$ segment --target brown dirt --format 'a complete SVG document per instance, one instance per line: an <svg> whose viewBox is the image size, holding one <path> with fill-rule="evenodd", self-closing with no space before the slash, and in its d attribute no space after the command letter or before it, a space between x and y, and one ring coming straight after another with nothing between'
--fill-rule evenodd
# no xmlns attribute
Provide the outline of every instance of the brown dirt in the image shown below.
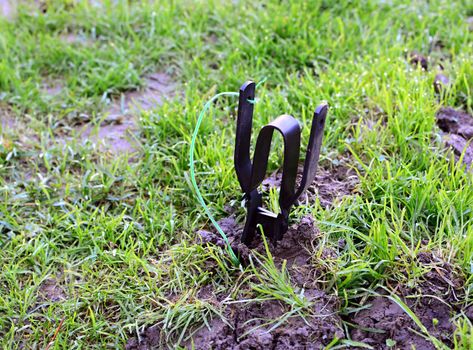
<svg viewBox="0 0 473 350"><path fill-rule="evenodd" d="M55 302L67 299L66 293L65 292L56 279L51 278L44 281L41 285L39 289L39 297L43 300L47 300Z"/></svg>
<svg viewBox="0 0 473 350"><path fill-rule="evenodd" d="M10 115L10 114L7 110L0 107L0 126L2 130L3 131L7 129L11 129L15 127L17 124L16 119Z"/></svg>
<svg viewBox="0 0 473 350"><path fill-rule="evenodd" d="M275 245L269 242L271 253L277 266L281 266L284 260L292 283L295 287L304 292L304 294L313 304L310 314L315 316L304 318L298 316L292 317L280 326L270 332L271 322L279 318L290 310L286 306L275 300L242 304L230 304L225 311L225 321L219 318L214 319L209 327L203 327L193 336L192 341L197 349L300 349L322 349L335 337L344 338L340 319L336 312L339 308L338 299L328 295L319 288L318 282L318 273L311 263L310 247L313 241L320 237L320 233L311 217L304 217L299 223L291 226L280 242ZM260 237L256 238L250 249L239 242L240 229L234 218L230 217L221 221L222 228L230 237L243 262L249 260L249 255L256 253L266 255L264 245ZM218 245L224 244L223 240L212 233L205 231L198 231L203 242L211 242Z"/></svg>
<svg viewBox="0 0 473 350"><path fill-rule="evenodd" d="M271 252L277 262L283 259L287 260L287 266L290 267L295 264L299 266L306 265L310 255L305 247L309 246L311 240L317 238L320 234L311 217L303 217L299 223L292 225L284 235L282 240L275 244L269 242ZM243 263L248 262L249 255L255 252L265 255L265 248L260 235L256 235L255 240L248 247L240 242L242 226L238 223L233 215L219 221L220 226L226 235L234 251L238 253ZM216 245L223 248L226 246L222 237L215 231L198 230L198 234L200 239L200 243L204 244L208 243Z"/></svg>
<svg viewBox="0 0 473 350"><path fill-rule="evenodd" d="M301 196L298 201L300 203L309 204L313 203L318 199L323 207L327 208L333 205L336 205L337 201L346 196L353 195L356 191L356 187L359 181L355 171L343 165L339 165L330 170L319 167L313 184ZM284 236L284 239L272 248L272 252L276 257L281 253L287 254L292 251L301 253L300 247L301 237L307 235L316 235L310 227L314 228L313 222L307 222L308 218L303 218L300 223L293 225ZM240 240L244 222L238 223L234 215L229 216L218 221L220 226L226 235L233 250L239 254L243 262L247 261L248 256L251 251L246 245L242 244ZM210 243L225 248L225 242L216 231L199 230L198 234L202 243ZM263 181L262 186L263 191L267 192L271 188L280 186L282 176L280 172L276 171ZM264 248L257 234L256 242L251 243L249 248L258 250L264 254ZM299 183L301 179L302 169L299 169L299 173L297 181ZM288 255L285 259L290 260Z"/></svg>
<svg viewBox="0 0 473 350"><path fill-rule="evenodd" d="M208 349L322 349L335 337L344 338L341 320L337 313L339 306L338 298L328 295L318 287L317 272L311 263L310 244L319 237L320 233L311 217L304 217L299 224L292 225L281 241L275 246L270 243L270 248L276 265L280 267L285 259L292 285L312 303L306 317L294 315L274 329L270 329L278 319L290 312L290 307L276 300L255 301L244 303L234 303L226 301L224 296L215 296L215 291L208 287L203 291L198 293L198 299L210 299L213 303L221 306L224 318L216 317L209 322L209 327L204 325L183 345L187 348ZM127 344L126 349L142 349L165 348L159 324L145 330L140 337L141 341L132 337ZM219 221L223 229L233 241L238 237L239 227L234 218L230 217ZM236 243L245 259L256 252L265 254L264 243L259 239L254 242L251 250L244 246ZM223 241L213 232L199 231L202 241L223 245Z"/></svg>
<svg viewBox="0 0 473 350"><path fill-rule="evenodd" d="M276 246L269 242L271 251L276 265L280 267L283 261L287 260L287 269L292 285L313 302L313 309L309 311L312 316L304 318L296 315L270 331L273 322L289 311L288 307L274 300L243 303L232 303L225 300L225 296L217 296L210 286L196 296L200 299L209 300L222 307L224 318L216 317L192 335L191 339L183 345L188 348L205 349L323 349L335 336L341 339L345 338L339 313L340 306L337 298L326 294L320 287L320 273L311 248L322 235L315 225L312 217L305 217L298 224L292 225L284 237ZM412 283L412 270L404 273L405 281L387 281L389 288L404 301L417 316L431 335L448 346L452 346L452 336L455 330L452 319L465 305L465 295L463 289L465 277L459 267L449 264L442 258L430 252L419 252L414 263L425 268L425 272ZM371 345L376 349L410 349L412 344L418 350L436 349L431 342L418 334L420 330L408 315L397 304L386 297L385 290L379 289L380 296L371 297L360 305L365 308L360 311L344 317L352 326L349 331L351 339ZM126 349L151 349L165 346L158 324L144 331L141 343L135 338L130 339ZM238 237L239 226L231 216L220 221L220 225L232 240ZM199 231L202 242L209 242L223 246L223 241L214 233L206 231ZM251 250L243 246L246 257L256 252L264 254L264 247L260 239L253 243ZM473 306L464 310L465 315L473 318ZM337 251L327 251L324 255L337 255ZM395 347L389 347L389 342L395 342ZM236 242L235 248L243 247Z"/></svg>
<svg viewBox="0 0 473 350"><path fill-rule="evenodd" d="M53 81L44 81L41 87L41 91L42 91L44 95L51 97L57 96L58 95L62 92L63 88L63 83L59 80L55 80Z"/></svg>
<svg viewBox="0 0 473 350"><path fill-rule="evenodd" d="M355 193L357 184L359 183L358 176L354 170L344 165L339 165L329 169L318 167L316 178L312 185L308 188L306 192L302 194L298 201L299 203L310 204L314 203L318 199L323 207L326 208L336 204L337 200ZM281 182L282 174L278 171L276 171L263 181L262 186L264 191L268 190L272 187L279 187ZM299 184L302 176L302 168L300 168L298 173L297 184Z"/></svg>
<svg viewBox="0 0 473 350"><path fill-rule="evenodd" d="M437 123L439 127L445 134L443 135L445 143L448 147L452 149L457 161L464 151L463 161L469 169L473 160L473 144L469 143L473 136L473 117L467 113L448 107L444 107L439 110L436 115Z"/></svg>
<svg viewBox="0 0 473 350"><path fill-rule="evenodd" d="M145 331L140 335L140 339L136 338L130 338L125 347L126 350L142 350L161 349L163 348L162 344L160 327L157 325L146 328Z"/></svg>
<svg viewBox="0 0 473 350"><path fill-rule="evenodd" d="M395 289L397 294L408 306L412 310L427 329L430 334L448 346L452 346L452 335L454 331L454 326L451 320L453 315L459 312L464 296L463 287L465 279L460 270L430 252L421 252L417 258L417 262L428 270L413 288L407 287L407 283L398 285ZM384 296L376 296L368 300L366 304L367 308L349 317L348 321L356 326L351 332L351 338L356 341L360 341L372 345L377 349L393 349L386 345L387 340L395 341L395 349L409 349L414 345L416 349L435 350L435 345L414 331L421 332L412 319L393 301Z"/></svg>
<svg viewBox="0 0 473 350"><path fill-rule="evenodd" d="M344 338L340 320L334 313L338 305L324 293L318 290L308 298L314 303L313 311L317 316L303 318L299 316L290 317L283 324L272 331L269 331L272 324L289 310L279 302L274 300L252 303L242 306L230 306L225 313L226 322L219 318L212 321L209 328L203 326L193 337L191 343L197 349L211 349L215 350L240 349L322 349L335 337ZM189 343L186 348L193 348Z"/></svg>
<svg viewBox="0 0 473 350"><path fill-rule="evenodd" d="M104 122L97 128L87 125L81 129L82 140L89 140L95 143L103 143L108 149L114 153L132 153L136 152L136 146L131 135L137 131L137 122L140 111L143 110L147 111L163 103L163 100L171 96L174 90L174 85L169 76L164 73L155 73L146 77L146 85L144 89L124 93L117 99L112 104L106 113L108 115Z"/></svg>
<svg viewBox="0 0 473 350"><path fill-rule="evenodd" d="M445 62L452 60L452 56L446 48L446 44L434 36L430 41L429 47L427 56L416 51L408 52L407 58L410 64L416 67L421 67L425 71L429 70L433 71L437 70L437 74L434 80L434 87L438 93L439 89L448 85L450 80L443 74L444 70Z"/></svg>
<svg viewBox="0 0 473 350"><path fill-rule="evenodd" d="M423 70L427 71L429 67L428 62L428 58L416 51L413 51L408 54L408 58L410 63L415 66L420 66Z"/></svg>

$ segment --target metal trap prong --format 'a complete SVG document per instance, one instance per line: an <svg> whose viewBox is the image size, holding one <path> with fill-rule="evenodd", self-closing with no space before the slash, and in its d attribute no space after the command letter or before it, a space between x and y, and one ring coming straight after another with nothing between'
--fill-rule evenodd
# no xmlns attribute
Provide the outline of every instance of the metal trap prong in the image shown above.
<svg viewBox="0 0 473 350"><path fill-rule="evenodd" d="M266 235L275 241L280 240L288 228L290 209L299 197L314 180L321 147L326 116L328 108L326 104L319 105L314 114L301 183L296 191L296 181L299 159L301 131L300 126L296 119L289 115L282 115L263 127L258 134L252 162L250 156L251 136L255 94L255 82L247 81L240 89L234 158L235 168L240 185L244 194L247 216L245 226L242 235L242 242L248 245L255 236L257 225L261 224ZM282 177L279 198L280 213L276 214L262 207L262 195L258 190L266 175L270 149L274 130L282 134L284 147L283 156Z"/></svg>

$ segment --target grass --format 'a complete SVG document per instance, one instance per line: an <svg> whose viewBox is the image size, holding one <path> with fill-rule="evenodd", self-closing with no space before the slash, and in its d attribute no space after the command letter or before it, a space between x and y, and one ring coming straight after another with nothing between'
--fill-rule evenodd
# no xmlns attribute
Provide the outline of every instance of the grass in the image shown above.
<svg viewBox="0 0 473 350"><path fill-rule="evenodd" d="M311 213L325 237L314 250L314 266L326 264L326 290L341 297L342 313L356 307L360 292L388 282L415 283L425 272L412 261L420 250L436 251L466 275L465 289L469 297L473 249L473 176L445 150L435 123L435 111L444 104L473 112L473 43L466 19L473 11L468 1L384 1L334 2L318 0L306 2L196 2L102 1L100 7L85 1L58 0L47 2L45 14L31 2L21 3L13 20L0 19L0 117L18 121L18 128L3 127L0 143L0 344L1 348L45 348L53 338L50 349L75 348L123 348L129 337L148 325L159 323L169 344L182 340L221 312L218 306L198 298L198 291L208 285L217 293L235 295L253 285L251 298L283 298L303 312L306 301L292 298L294 291L283 271L256 267L234 268L224 249L196 244L196 231L209 224L190 186L188 156L192 132L203 104L217 92L234 91L247 79L269 78L257 91L255 128L281 114L289 112L308 126L315 106L324 99L331 104L320 164L329 168L346 159L359 174L360 182L356 195L347 197L328 210L317 204L296 208L295 218ZM96 124L104 117L111 100L123 92L141 87L147 74L157 71L172 75L177 87L174 98L150 111L142 111L139 121L139 156L105 153L92 143L71 138L84 118ZM240 196L232 161L236 98L221 98L205 118L196 147L197 178L204 197L216 217L224 217L226 204L238 209ZM433 91L434 68L426 72L409 64L406 55L415 50L431 56L432 68L444 56L443 66L452 84L440 98ZM471 322L460 314L453 342L458 350L472 345ZM66 297L59 302L42 298L42 285L47 278L55 281ZM342 237L347 244L334 261L319 259L321 250L336 246ZM57 82L64 88L52 96L45 87ZM278 168L278 155L273 153L269 163L272 169ZM249 279L255 274L258 281L269 281L263 289ZM307 144L309 127L303 129L303 144ZM334 348L356 342L331 342ZM366 128L366 120L374 121L372 128Z"/></svg>

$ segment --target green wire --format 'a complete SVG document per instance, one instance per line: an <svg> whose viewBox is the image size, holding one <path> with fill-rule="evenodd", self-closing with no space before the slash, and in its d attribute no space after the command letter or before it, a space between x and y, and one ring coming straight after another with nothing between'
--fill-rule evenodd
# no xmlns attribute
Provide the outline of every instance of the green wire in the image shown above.
<svg viewBox="0 0 473 350"><path fill-rule="evenodd" d="M200 113L198 117L196 125L192 136L189 153L190 171L191 182L194 188L197 197L206 214L225 242L227 246L227 250L231 257L233 263L237 266L239 265L239 260L231 247L227 237L216 220L214 218L205 202L196 182L195 173L194 161L195 145L199 130L201 124L206 112L207 112L213 102L218 98L222 96L239 96L239 93L235 92L223 92L214 96L208 101L205 103L204 107Z"/></svg>

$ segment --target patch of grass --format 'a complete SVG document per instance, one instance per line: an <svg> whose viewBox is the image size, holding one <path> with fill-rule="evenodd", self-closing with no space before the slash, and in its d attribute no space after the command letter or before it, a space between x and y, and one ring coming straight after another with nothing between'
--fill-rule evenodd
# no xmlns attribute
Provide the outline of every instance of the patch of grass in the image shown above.
<svg viewBox="0 0 473 350"><path fill-rule="evenodd" d="M326 167L346 158L361 177L357 194L343 199L327 210L318 203L297 208L294 217L312 213L323 235L314 250L313 267L324 265L327 292L339 295L343 310L355 307L362 288L371 289L390 280L405 281L404 271L411 271L410 281L423 272L410 269L419 249L436 250L468 276L464 289L471 289L473 176L444 149L434 114L442 104L473 111L472 37L466 19L469 8L466 1L384 1L334 2L318 0L306 2L233 2L71 1L47 1L42 10L32 1L21 2L13 19L0 19L0 118L6 113L19 124L0 127L0 346L4 348L44 347L54 338L51 348L120 348L144 326L159 323L165 328L165 339L171 343L187 338L191 332L221 312L210 302L197 299L197 292L206 286L223 295L250 287L249 273L257 276L256 293L273 293L305 314L304 300L298 300L283 273L267 260L256 261L251 271L233 268L224 250L197 245L195 232L209 224L192 192L188 176L188 149L196 119L205 101L219 91L236 91L247 78L269 80L256 91L255 129L283 113L293 114L303 125L303 145L307 144L311 116L317 104L326 99L330 105L321 163ZM169 73L178 84L175 98L140 115L139 156L104 154L94 143L64 138L82 120L101 121L112 98L122 92L142 86L146 74L157 71ZM226 215L228 205L241 213L239 191L232 160L237 99L224 98L216 103L204 121L196 147L197 178L203 194L218 218ZM440 98L433 92L434 69L426 72L409 64L406 54L416 50L427 56L433 39L441 41L450 58L442 63L452 84ZM471 343L471 326L465 315L459 315L453 340L458 350ZM46 279L54 279L65 292L65 301L42 300L40 289ZM51 95L43 85L60 81L60 93ZM324 260L321 253L326 248L336 249L337 258ZM279 156L273 152L269 163L272 171L279 166ZM333 347L358 343L346 339ZM365 127L367 119L374 120L374 128Z"/></svg>

